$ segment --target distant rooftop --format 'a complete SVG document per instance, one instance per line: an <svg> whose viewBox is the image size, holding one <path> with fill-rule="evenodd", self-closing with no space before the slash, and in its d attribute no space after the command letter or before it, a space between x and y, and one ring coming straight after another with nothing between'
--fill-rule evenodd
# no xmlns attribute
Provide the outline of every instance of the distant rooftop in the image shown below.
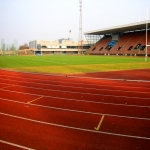
<svg viewBox="0 0 150 150"><path fill-rule="evenodd" d="M90 31L88 32L84 32L84 34L93 35L99 35L112 34L125 32L130 31L142 30L146 29L146 21L141 21L143 22L139 22L128 24L122 25L113 27L105 28L97 30ZM150 29L150 20L147 21L148 25L148 29Z"/></svg>

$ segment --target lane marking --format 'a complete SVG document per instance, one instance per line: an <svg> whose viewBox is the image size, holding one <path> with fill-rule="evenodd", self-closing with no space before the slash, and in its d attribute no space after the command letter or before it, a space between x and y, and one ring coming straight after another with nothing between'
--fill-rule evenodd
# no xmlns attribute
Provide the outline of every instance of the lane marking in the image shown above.
<svg viewBox="0 0 150 150"><path fill-rule="evenodd" d="M130 85L130 82L128 86L127 83L118 83L121 84L120 86L115 86L115 87L128 87ZM71 83L71 84L79 85L80 84L80 85L86 85L81 83L72 83L72 82L68 82L67 80L66 82L62 81L60 83ZM33 79L31 80L31 78L21 78L21 79L30 79L31 80L30 82L35 83L35 84L38 84L38 83L32 81L40 81L36 79ZM136 87L134 86L133 88L141 88L141 86L139 85L137 86ZM6 80L16 81L15 79L5 79ZM0 75L0 76L6 76L6 77L10 77L10 76L6 76L6 75ZM19 81L17 80L18 82L25 82L25 81ZM95 85L95 84L88 84L88 85ZM56 84L57 82L54 81L51 81L51 82L55 82ZM96 85L98 86L101 87L101 85ZM13 77L13 78L18 78L18 77ZM44 83L39 83L39 84L44 84ZM150 89L145 87L143 88ZM44 80L44 81L48 81L48 80ZM108 82L108 84L111 84ZM49 84L49 85L52 85L52 84ZM106 85L103 85L103 86L106 86ZM109 85L107 85L108 87ZM73 87L73 86L70 86ZM41 80L40 80L41 81ZM103 83L103 82L102 82ZM139 82L138 83L139 83ZM123 84L123 85L122 84ZM143 85L143 84L142 84ZM145 84L144 84L145 85ZM78 86L79 87L79 86ZM88 88L87 89L88 89Z"/></svg>
<svg viewBox="0 0 150 150"><path fill-rule="evenodd" d="M111 78L101 78L89 77L85 77L75 76L71 76L69 77L79 78L92 79L102 80L106 80L110 81L108 80L113 81L125 81L126 80L126 82L150 82L150 80L138 80L126 79L121 78L123 79L119 78L113 78L115 79Z"/></svg>
<svg viewBox="0 0 150 150"><path fill-rule="evenodd" d="M15 85L10 85L12 86L1 87L2 89L12 87L13 86L17 86Z"/></svg>
<svg viewBox="0 0 150 150"><path fill-rule="evenodd" d="M99 94L91 94L94 95L99 95L108 97L113 96L111 97L125 98L130 98L133 99L131 98L142 99L150 99L150 98L134 97L125 96L121 96L109 95ZM20 92L10 90L0 89L1 90L13 92L17 93L21 93L26 94L39 96L50 97L52 97L52 96L41 95L28 93ZM65 99L67 98L63 98L57 97L56 98ZM74 98L73 100L75 100ZM53 97L54 98L56 97Z"/></svg>
<svg viewBox="0 0 150 150"><path fill-rule="evenodd" d="M100 77L102 78L92 77L78 76L70 75L67 77L78 78L79 78L83 79L81 78L85 79L83 78L88 79L105 80L109 80L107 81L111 80L109 81L113 80L111 81L115 80L120 81L126 81L124 80L131 82L150 82L150 80L137 80L139 79L135 80L131 79L115 78L104 78ZM51 76L54 77L52 76L57 77L65 77L65 75L55 74L49 74L51 73L48 74L44 73L32 72L28 72L13 70L13 71L8 69L2 68L0 68L0 70L5 71L7 72L5 73L10 72L14 72L26 74L39 75L43 76L41 77L46 76ZM94 71L93 73L95 73Z"/></svg>
<svg viewBox="0 0 150 150"><path fill-rule="evenodd" d="M97 127L94 127L94 129L98 131L100 128L104 118L104 114L101 118L99 123Z"/></svg>
<svg viewBox="0 0 150 150"><path fill-rule="evenodd" d="M64 100L73 101L81 102L90 103L100 104L109 105L119 106L132 107L146 108L150 108L150 106L146 106L134 105L122 104L110 103L100 102L88 100L81 100L83 99L79 100L70 98L71 99L59 97L53 96L40 95L28 93L21 92L13 91L2 89L0 89L1 90L8 91L14 93L19 93L31 95L45 97L56 98ZM150 99L150 98L140 98L143 99Z"/></svg>
<svg viewBox="0 0 150 150"><path fill-rule="evenodd" d="M35 150L31 148L30 148L20 145L12 143L2 140L0 140L0 142L5 144L17 147L27 150Z"/></svg>
<svg viewBox="0 0 150 150"><path fill-rule="evenodd" d="M73 112L82 113L86 114L99 115L103 115L111 117L126 118L130 119L145 120L150 120L150 118L140 118L136 117L124 116L114 115L101 113L91 112L81 111L77 110L65 109L66 108L53 107L41 105L35 104L28 104L30 105L38 107L41 107L51 109L59 110ZM1 98L0 99L0 100L13 102L16 103L25 104L26 106L27 103L17 101Z"/></svg>
<svg viewBox="0 0 150 150"><path fill-rule="evenodd" d="M104 89L89 88L83 88L86 89L95 90L99 92L100 91L106 90L104 91L108 90L106 91L111 91L115 92L113 91L117 92L132 93L137 93L137 92L141 94L145 93L149 93L150 92L146 92L134 91L136 90L132 91L122 90L116 90L106 89L102 88ZM60 91L74 93L79 93L83 94L81 93L96 95L102 95L100 94L94 94L96 93L92 94L94 93L84 92L79 92L69 91L57 89L58 90L50 89L53 91ZM14 86L23 87L31 88L38 89L49 90L49 88L41 88L39 87L37 88L33 86L28 86L18 85L14 85L13 83ZM66 87L79 88L77 89L82 88L84 87L78 87L68 86L54 85L53 84L50 86L55 86ZM0 84L4 84L6 83L2 83ZM12 84L8 84L11 85L12 85ZM27 81L26 83L28 83Z"/></svg>
<svg viewBox="0 0 150 150"><path fill-rule="evenodd" d="M35 99L28 102L27 103L29 104L40 99L44 97L45 96L41 96L41 97Z"/></svg>
<svg viewBox="0 0 150 150"><path fill-rule="evenodd" d="M39 84L44 85L49 85L59 87L57 86L62 87L68 87L77 88L78 89L83 88L83 87L81 86L67 86L69 85L66 86L58 85L50 83L50 84L41 83L37 83L32 81L26 81L22 80L24 81L20 81L13 79L5 79L3 80L15 81L19 82L28 83L38 84L39 86ZM92 88L84 87L84 88L84 89L89 89L92 90L90 89L97 90L97 88ZM64 83L68 83L73 84L70 82L61 82ZM109 89L107 89L108 90L110 91L114 91L114 90ZM123 91L124 90L115 90L115 91ZM126 92L127 91L128 93L127 89L126 91L123 92ZM135 90L131 91L131 92L135 92L133 91ZM92 84L91 84L91 85L95 86ZM101 90L107 90L103 89ZM30 77L29 79L31 80ZM45 81L47 81L46 79ZM85 85L84 83L83 85ZM127 85L126 87L128 87ZM32 80L33 80L33 79L32 78ZM108 86L109 86L109 85L108 84ZM101 87L101 86L100 85L100 87ZM119 85L119 87L120 87L120 86ZM121 87L122 87L122 86L121 85ZM123 87L124 87L124 86L123 85ZM129 92L130 92L130 91L129 90Z"/></svg>
<svg viewBox="0 0 150 150"><path fill-rule="evenodd" d="M41 121L37 120L35 120L27 118L16 116L8 114L2 113L0 111L0 115L8 116L11 117L23 120L25 120L38 123L49 125L58 127L70 129L83 131L97 133L101 134L112 135L131 138L141 139L150 140L150 137L145 137L137 136L127 135L114 133L106 132L98 131L87 129L80 128L76 127L74 127L63 125L57 124L46 122Z"/></svg>

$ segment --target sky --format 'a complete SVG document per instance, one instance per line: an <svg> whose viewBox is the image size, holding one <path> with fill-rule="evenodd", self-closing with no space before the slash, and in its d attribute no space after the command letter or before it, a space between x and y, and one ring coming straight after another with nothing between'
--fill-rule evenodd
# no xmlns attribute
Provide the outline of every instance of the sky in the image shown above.
<svg viewBox="0 0 150 150"><path fill-rule="evenodd" d="M80 14L79 9L79 0L0 0L0 39L5 39L5 43L10 44L16 39L19 45L23 45L24 43L28 43L29 41L38 40L57 40L61 38L69 38L69 30L73 31L72 32L72 37L74 41L78 41L79 33L79 18ZM141 21L145 21L146 19L150 20L150 0L82 0L82 28L83 32L85 32L121 25L138 22ZM147 9L148 11L148 17L147 16ZM85 41L84 33L83 38Z"/></svg>

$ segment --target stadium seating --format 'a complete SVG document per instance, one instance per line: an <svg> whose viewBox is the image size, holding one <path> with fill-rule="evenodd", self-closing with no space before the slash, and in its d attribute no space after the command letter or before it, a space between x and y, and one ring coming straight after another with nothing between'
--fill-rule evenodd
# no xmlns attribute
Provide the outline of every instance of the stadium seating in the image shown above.
<svg viewBox="0 0 150 150"><path fill-rule="evenodd" d="M102 54L106 51L105 47L106 48L107 43L111 41L111 36L106 36L104 37L100 40L92 47L89 49L88 53L91 54Z"/></svg>
<svg viewBox="0 0 150 150"><path fill-rule="evenodd" d="M118 42L113 40L112 41L110 36L106 36L104 37L99 41L92 47L89 49L88 53L91 54L109 55L117 55L115 54L122 55L143 55L145 54L146 40L146 34L145 29L144 31L140 31L134 32L124 33L120 38L118 41ZM150 44L150 31L148 31L148 41L147 39L149 46ZM147 46L147 51L150 56L150 45L148 48Z"/></svg>
<svg viewBox="0 0 150 150"><path fill-rule="evenodd" d="M119 52L122 48L125 43L130 39L131 33L124 33L117 43L113 46L110 52L110 54L118 54Z"/></svg>
<svg viewBox="0 0 150 150"><path fill-rule="evenodd" d="M138 49L139 51L138 54L145 54L146 53L146 47L145 47L146 46L146 32L141 39L139 42L141 44L140 47ZM150 36L149 35L150 35L150 32L148 32L148 38L147 38L147 43L150 44ZM150 55L150 47L147 47L147 50ZM145 47L145 48L144 47ZM143 48L143 49L142 48Z"/></svg>
<svg viewBox="0 0 150 150"><path fill-rule="evenodd" d="M119 54L132 54L130 53L134 51L132 51L137 44L141 37L142 37L142 33L140 32L136 32L132 33L132 34L129 40L123 45L121 50L120 50Z"/></svg>

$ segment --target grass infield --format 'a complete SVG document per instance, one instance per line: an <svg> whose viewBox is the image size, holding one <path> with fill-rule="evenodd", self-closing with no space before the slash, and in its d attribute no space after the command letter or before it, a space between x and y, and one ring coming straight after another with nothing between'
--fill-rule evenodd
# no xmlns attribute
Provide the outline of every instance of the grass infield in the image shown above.
<svg viewBox="0 0 150 150"><path fill-rule="evenodd" d="M48 56L0 56L0 68L4 68L6 69L23 71L30 72L54 73L57 74L73 74L82 73L99 72L110 71L125 70L146 69L150 69L150 62L149 58L146 63L144 57L140 57L118 56L92 56L86 55L82 56L74 55L50 55Z"/></svg>

